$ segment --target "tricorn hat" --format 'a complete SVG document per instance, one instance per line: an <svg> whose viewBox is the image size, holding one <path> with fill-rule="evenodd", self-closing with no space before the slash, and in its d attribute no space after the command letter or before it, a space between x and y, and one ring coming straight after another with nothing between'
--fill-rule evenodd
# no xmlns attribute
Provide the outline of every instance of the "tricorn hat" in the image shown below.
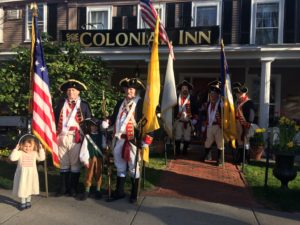
<svg viewBox="0 0 300 225"><path fill-rule="evenodd" d="M130 88L141 89L145 89L145 87L143 83L139 79L135 78L126 78L122 79L119 83L119 86L125 88Z"/></svg>
<svg viewBox="0 0 300 225"><path fill-rule="evenodd" d="M182 81L182 82L177 85L177 89L179 90L183 87L181 86L187 86L189 90L192 90L193 89L193 85L187 81L185 80Z"/></svg>
<svg viewBox="0 0 300 225"><path fill-rule="evenodd" d="M87 87L81 82L77 80L73 79L69 79L60 86L60 90L64 92L68 90L66 89L73 88L74 88L78 90L78 91L82 91L87 90Z"/></svg>
<svg viewBox="0 0 300 225"><path fill-rule="evenodd" d="M220 93L221 91L221 82L219 80L215 80L213 81L209 83L208 84L210 94L212 92Z"/></svg>
<svg viewBox="0 0 300 225"><path fill-rule="evenodd" d="M238 93L247 93L248 91L248 89L245 85L238 82L234 82L236 83L233 83L232 88L233 86L233 92Z"/></svg>

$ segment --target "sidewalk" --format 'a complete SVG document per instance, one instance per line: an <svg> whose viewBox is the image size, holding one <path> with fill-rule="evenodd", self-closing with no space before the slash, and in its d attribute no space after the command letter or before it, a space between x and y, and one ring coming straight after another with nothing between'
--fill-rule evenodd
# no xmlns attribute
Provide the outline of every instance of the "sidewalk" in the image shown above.
<svg viewBox="0 0 300 225"><path fill-rule="evenodd" d="M242 177L237 167L227 162L224 168L215 166L214 161L203 163L199 162L200 153L198 149L193 148L190 152L188 157L175 160L171 160L161 179L159 186L156 190L149 192L143 192L139 198L138 204L130 204L128 200L128 196L124 199L113 202L106 202L105 199L97 200L89 198L87 201L79 201L70 197L63 197L57 198L52 196L45 198L43 193L39 196L33 197L32 208L24 211L19 211L16 207L19 200L11 196L11 190L0 189L0 224L3 225L77 225L91 225L95 224L108 225L179 225L183 224L194 225L300 225L300 213L290 213L268 210L257 204L254 200L249 190L243 181Z"/></svg>

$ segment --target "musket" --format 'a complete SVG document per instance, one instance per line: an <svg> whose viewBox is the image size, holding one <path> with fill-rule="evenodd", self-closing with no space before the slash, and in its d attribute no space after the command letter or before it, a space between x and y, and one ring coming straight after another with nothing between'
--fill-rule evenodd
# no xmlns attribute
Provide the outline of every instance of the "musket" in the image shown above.
<svg viewBox="0 0 300 225"><path fill-rule="evenodd" d="M140 150L142 149L141 143L143 134L143 128L146 124L147 123L147 119L146 118L142 118L139 122L138 124L139 134L137 142L137 146L134 165L135 165L134 180L134 182L136 182L136 178L137 168L139 161ZM138 186L138 190L137 192L139 195L140 189L140 183ZM141 172L140 175L141 177ZM139 180L141 180L140 178Z"/></svg>

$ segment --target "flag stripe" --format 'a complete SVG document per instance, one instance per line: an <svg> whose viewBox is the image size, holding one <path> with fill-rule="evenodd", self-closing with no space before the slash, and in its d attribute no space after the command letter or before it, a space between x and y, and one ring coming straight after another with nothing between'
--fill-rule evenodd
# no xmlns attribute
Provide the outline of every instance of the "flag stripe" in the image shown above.
<svg viewBox="0 0 300 225"><path fill-rule="evenodd" d="M141 15L144 22L154 31L155 27L155 24L158 17L158 15L153 5L151 0L140 0ZM160 22L159 27L159 35L161 40L168 45L169 49L169 53L170 52L173 59L174 59L174 54L173 49L170 44L168 36L164 27Z"/></svg>
<svg viewBox="0 0 300 225"><path fill-rule="evenodd" d="M48 151L52 153L53 164L57 167L59 167L58 148L57 143L56 128L55 124L50 91L49 84L49 80L47 68L44 59L43 50L40 36L37 24L37 16L33 14L32 46L31 69L31 74L33 74L33 80L32 78L33 86L33 104L32 102L33 109L33 113L32 124L33 134L36 135L43 145Z"/></svg>

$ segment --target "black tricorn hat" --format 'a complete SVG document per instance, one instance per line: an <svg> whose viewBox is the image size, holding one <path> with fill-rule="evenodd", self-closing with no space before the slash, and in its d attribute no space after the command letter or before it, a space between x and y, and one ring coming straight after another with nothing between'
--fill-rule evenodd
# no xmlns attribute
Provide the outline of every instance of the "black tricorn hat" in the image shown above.
<svg viewBox="0 0 300 225"><path fill-rule="evenodd" d="M139 79L135 78L126 78L122 79L119 83L119 86L125 88L130 88L141 89L145 89L145 87L143 83Z"/></svg>
<svg viewBox="0 0 300 225"><path fill-rule="evenodd" d="M187 86L189 90L192 90L193 89L193 85L187 81L185 80L182 81L182 82L177 85L177 89L179 90L183 87L181 86Z"/></svg>
<svg viewBox="0 0 300 225"><path fill-rule="evenodd" d="M64 92L68 90L66 89L73 88L74 88L78 90L78 91L82 91L87 90L87 87L81 82L77 80L73 79L69 79L60 86L60 90Z"/></svg>
<svg viewBox="0 0 300 225"><path fill-rule="evenodd" d="M221 82L219 80L215 80L213 81L209 83L208 82L209 92L215 92L220 93L221 91Z"/></svg>
<svg viewBox="0 0 300 225"><path fill-rule="evenodd" d="M232 88L233 86L232 90L233 88L233 92L238 93L246 93L248 92L248 88L243 84L242 84L239 82L235 82L234 84L233 82Z"/></svg>

